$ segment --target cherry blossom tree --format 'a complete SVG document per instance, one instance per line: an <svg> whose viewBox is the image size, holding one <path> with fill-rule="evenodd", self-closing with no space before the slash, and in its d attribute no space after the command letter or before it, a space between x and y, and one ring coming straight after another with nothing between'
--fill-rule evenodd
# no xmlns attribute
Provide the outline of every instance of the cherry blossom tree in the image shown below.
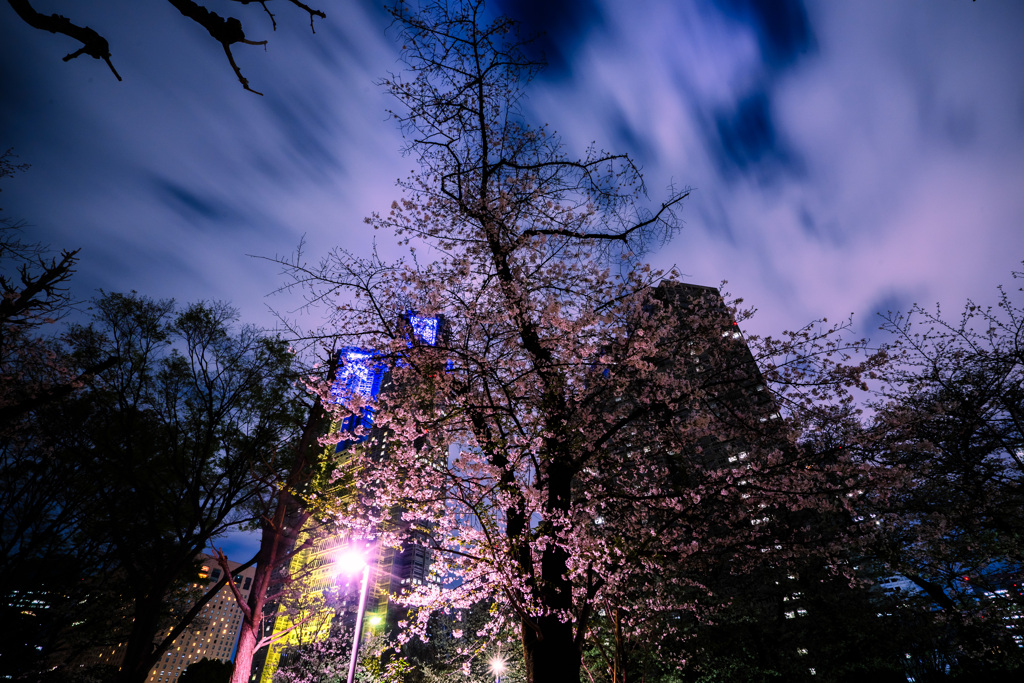
<svg viewBox="0 0 1024 683"><path fill-rule="evenodd" d="M830 440L856 419L846 392L874 361L854 362L838 327L813 325L782 339L744 339L738 325L746 315L709 288L680 285L642 261L644 253L677 233L685 190L670 189L662 202L649 201L641 173L628 156L588 150L582 158L570 157L555 134L527 123L520 108L526 85L542 66L527 57L513 21L488 16L480 0L393 7L407 70L382 82L400 104L394 113L419 164L389 212L367 219L374 229L394 233L413 253L398 263L337 250L315 265L298 256L286 263L293 287L305 287L310 307L322 306L329 316L323 334L372 350L389 372L388 388L374 406L376 430L365 446L347 451L343 474L354 476L359 494L339 522L398 546L417 529L433 551L436 582L417 587L403 598L413 608L404 634L424 633L431 614L493 603L489 625L466 637L496 638L510 627L518 633L528 682L575 681L581 677L581 654L605 605L619 607L624 631L637 638L652 636L654 617L693 609L706 588L701 571L713 566L740 575L763 566L778 570L810 550L829 560L855 514L856 491L874 474ZM436 339L426 339L409 314L444 319ZM365 402L356 397L336 407L341 415L359 413ZM810 522L841 519L827 527Z"/></svg>
<svg viewBox="0 0 1024 683"><path fill-rule="evenodd" d="M1004 619L1021 611L1020 595L1012 586L1024 565L1023 529L1019 513L1024 500L1024 314L1019 288L1000 288L996 306L983 306L970 300L956 318L948 318L939 306L931 310L917 305L906 313L888 313L881 328L894 336L888 350L894 361L888 369L882 398L876 404L877 460L886 466L904 468L913 478L913 485L904 489L887 510L887 532L875 551L886 566L911 580L925 597L921 609L947 623L961 657L1000 658L1020 648L1007 642L1011 634L1004 626ZM1012 631L1024 643L1024 632Z"/></svg>

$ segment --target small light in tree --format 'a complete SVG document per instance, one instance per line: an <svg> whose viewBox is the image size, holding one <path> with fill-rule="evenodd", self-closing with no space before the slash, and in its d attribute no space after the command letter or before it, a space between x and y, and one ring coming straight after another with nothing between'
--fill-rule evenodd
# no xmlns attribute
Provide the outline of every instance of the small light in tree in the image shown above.
<svg viewBox="0 0 1024 683"><path fill-rule="evenodd" d="M495 676L496 680L500 679L500 676L506 671L507 667L506 663L503 657L498 655L490 659L489 666L492 674Z"/></svg>

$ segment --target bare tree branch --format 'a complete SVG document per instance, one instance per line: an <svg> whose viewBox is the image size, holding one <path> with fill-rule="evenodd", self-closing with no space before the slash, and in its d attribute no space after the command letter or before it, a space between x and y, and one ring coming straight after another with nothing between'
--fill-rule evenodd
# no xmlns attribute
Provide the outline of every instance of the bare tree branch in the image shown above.
<svg viewBox="0 0 1024 683"><path fill-rule="evenodd" d="M59 14L44 15L36 11L27 0L8 0L10 5L22 20L34 28L54 33L60 33L83 43L80 49L65 56L62 61L68 61L84 54L94 58L104 60L119 82L122 78L112 64L108 41L91 28L76 25L69 19Z"/></svg>
<svg viewBox="0 0 1024 683"><path fill-rule="evenodd" d="M167 0L183 15L201 25L216 40L222 45L229 62L243 88L260 96L264 94L251 88L248 82L235 62L230 47L236 43L241 43L251 45L266 45L267 41L249 41L245 36L241 21L233 17L224 18L191 0Z"/></svg>
<svg viewBox="0 0 1024 683"><path fill-rule="evenodd" d="M84 54L104 60L119 82L123 80L112 64L108 40L92 28L76 24L66 17L57 14L45 15L35 10L28 0L8 0L9 4L23 21L33 28L66 35L80 42L83 47L63 57L65 62ZM258 95L263 95L251 87L234 58L231 46L239 43L249 45L267 45L267 40L256 41L246 38L241 19L233 17L223 17L192 0L168 0L181 14L202 26L222 47L230 65L243 88ZM315 19L326 19L325 13L308 5L300 0L287 0L290 4L308 14L311 31L315 33ZM231 0L242 5L259 4L270 19L272 31L277 29L276 15L270 11L267 3L271 0Z"/></svg>

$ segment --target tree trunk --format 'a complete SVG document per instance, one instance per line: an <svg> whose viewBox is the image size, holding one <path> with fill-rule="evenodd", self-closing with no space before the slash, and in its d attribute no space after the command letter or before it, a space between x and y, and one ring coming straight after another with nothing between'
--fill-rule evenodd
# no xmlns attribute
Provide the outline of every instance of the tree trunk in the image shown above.
<svg viewBox="0 0 1024 683"><path fill-rule="evenodd" d="M267 594L274 570L283 557L287 555L298 529L309 515L304 513L297 514L298 505L293 496L282 490L278 495L278 502L273 520L263 522L260 548L247 604L248 611L243 610L243 619L230 683L245 683L249 680L253 658L259 644Z"/></svg>
<svg viewBox="0 0 1024 683"><path fill-rule="evenodd" d="M261 525L261 540L252 585L243 615L241 630L230 683L247 683L251 674L252 660L261 640L261 630L268 591L274 571L289 553L299 531L309 516L300 502L289 492L309 477L309 467L325 417L322 405L318 399L312 407L297 448L298 452L286 482L275 496L277 503L272 517L263 519Z"/></svg>
<svg viewBox="0 0 1024 683"><path fill-rule="evenodd" d="M244 623L239 638L234 666L231 677L231 683L246 683L249 678L258 635L254 629L249 627L249 623ZM257 622L257 629L259 622Z"/></svg>
<svg viewBox="0 0 1024 683"><path fill-rule="evenodd" d="M627 683L627 674L625 644L622 631L621 610L617 608L613 611L614 635L614 655L612 683Z"/></svg>
<svg viewBox="0 0 1024 683"><path fill-rule="evenodd" d="M574 631L572 623L562 623L554 616L545 616L536 620L541 631L540 635L530 626L524 623L522 627L522 632L527 683L576 683L580 680L581 668L581 653L574 641Z"/></svg>
<svg viewBox="0 0 1024 683"><path fill-rule="evenodd" d="M148 595L136 598L135 602L132 626L118 678L122 683L144 683L150 670L157 660L154 651L154 641L158 633L159 625L159 616L166 591L153 586Z"/></svg>
<svg viewBox="0 0 1024 683"><path fill-rule="evenodd" d="M575 624L570 615L574 614L573 585L568 578L569 556L565 548L555 542L545 546L540 558L540 581L537 587L541 603L549 613L536 618L537 630L525 624L523 630L524 652L528 683L579 683L581 671L581 649L575 638L576 630L585 628L585 624ZM567 459L554 457L544 473L547 495L546 507L551 518L555 517L555 511L563 515L569 508L572 479L572 469L564 466ZM559 532L547 521L543 521L537 532L555 534Z"/></svg>

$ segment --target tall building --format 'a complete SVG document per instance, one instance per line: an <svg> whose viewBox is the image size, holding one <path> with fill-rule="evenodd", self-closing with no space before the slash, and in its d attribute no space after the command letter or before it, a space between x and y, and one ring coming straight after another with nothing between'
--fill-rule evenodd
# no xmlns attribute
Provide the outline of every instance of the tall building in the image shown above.
<svg viewBox="0 0 1024 683"><path fill-rule="evenodd" d="M294 546L309 545L293 556L286 573L290 577L300 577L301 595L292 595L288 605L283 601L278 604L268 634L281 634L280 638L256 655L250 681L270 683L275 672L293 656L296 649L336 634L341 624L350 627L355 623L359 588L358 577L345 576L336 566L338 558L355 540L343 537L319 535L317 520L311 519L299 533ZM364 442L374 457L386 457L383 445L386 440L379 429L375 429L373 400L388 388L389 373L374 351L356 347L346 347L339 352L337 377L330 393L337 402L355 394L371 401L358 412L332 426L332 431L342 436L334 450L340 453ZM401 549L367 547L371 576L363 631L365 637L397 621L389 598L411 585L426 582L430 564L429 553L421 544L412 543ZM443 318L425 317L407 313L404 317L412 339L424 344L435 345L443 332Z"/></svg>
<svg viewBox="0 0 1024 683"><path fill-rule="evenodd" d="M199 615L192 622L173 642L147 676L147 683L174 683L188 666L204 659L232 661L242 621L242 612L229 586L225 584L203 608ZM200 556L200 573L190 585L190 589L208 591L224 576L222 570L212 557ZM241 564L228 561L235 581L243 596L247 600L254 573L254 567L235 572ZM118 666L123 659L123 644L101 652L98 656L100 663ZM157 637L161 639L170 634L169 630Z"/></svg>
<svg viewBox="0 0 1024 683"><path fill-rule="evenodd" d="M274 615L264 631L264 636L275 636L274 641L254 656L250 682L270 683L278 669L294 657L299 649L338 634L342 627L350 628L355 624L360 588L360 575L344 574L338 559L352 547L352 540L343 536L321 534L314 519L299 532L295 545L302 548L292 557L284 576L288 580L277 582L272 591L283 595L267 613ZM368 636L384 623L387 608L386 593L375 583L370 587L363 634ZM372 555L366 559L376 571L370 571L374 577L380 576L380 558Z"/></svg>
<svg viewBox="0 0 1024 683"><path fill-rule="evenodd" d="M710 469L734 469L744 465L753 443L763 436L765 422L778 419L780 415L753 356L738 326L719 291L712 287L665 280L655 290L655 298L674 307L679 334L668 355L682 354L691 343L703 348L703 352L689 351L695 356L693 365L695 377L705 395L703 409L713 414L719 433L701 440L701 464ZM694 330L690 314L695 312L706 329Z"/></svg>
<svg viewBox="0 0 1024 683"><path fill-rule="evenodd" d="M188 666L203 659L226 661L232 660L242 621L242 612L229 586L224 585L204 607L191 626L178 636L149 674L146 683L173 683ZM200 575L192 587L211 589L222 577L222 569L210 557L204 557ZM248 596L255 569L250 567L235 573L240 564L228 561L234 580L245 600Z"/></svg>

